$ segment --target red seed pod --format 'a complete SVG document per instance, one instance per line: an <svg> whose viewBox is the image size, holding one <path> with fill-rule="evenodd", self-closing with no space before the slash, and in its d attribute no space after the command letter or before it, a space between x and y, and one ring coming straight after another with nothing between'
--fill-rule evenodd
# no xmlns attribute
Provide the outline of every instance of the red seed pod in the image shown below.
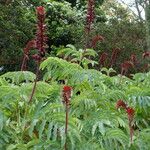
<svg viewBox="0 0 150 150"><path fill-rule="evenodd" d="M126 109L127 107L127 106L123 100L118 100L116 104L116 108L119 109L117 108L122 108Z"/></svg>

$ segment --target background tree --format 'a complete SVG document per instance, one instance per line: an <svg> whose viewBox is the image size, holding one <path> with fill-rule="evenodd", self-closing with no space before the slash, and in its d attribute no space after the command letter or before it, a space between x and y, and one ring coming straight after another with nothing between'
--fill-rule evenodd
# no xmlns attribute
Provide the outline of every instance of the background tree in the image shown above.
<svg viewBox="0 0 150 150"><path fill-rule="evenodd" d="M22 58L22 52L27 42L33 38L33 34L35 30L35 26L34 23L36 22L35 17L35 7L41 5L45 6L47 10L47 20L48 32L47 34L49 39L48 44L49 47L48 52L49 53L52 51L54 46L58 47L67 45L68 43L75 44L79 45L78 41L79 42L83 43L82 38L84 30L84 26L86 10L86 1L76 1L76 4L72 1L50 1L52 0L46 1L25 0L7 1L4 0L0 2L1 13L0 22L0 33L1 37L0 42L0 51L1 55L0 60L0 66L4 66L4 72L7 70L20 70L20 61ZM103 0L99 0L97 4L101 4Z"/></svg>
<svg viewBox="0 0 150 150"><path fill-rule="evenodd" d="M0 66L4 66L4 69L10 70L16 68L20 67L20 61L22 57L22 50L25 45L29 39L31 39L33 36L32 32L34 29L34 24L33 26L34 20L34 14L30 8L28 8L24 2L17 0L15 1L9 1L9 3L5 1L5 3L3 2L0 3L0 10L1 8L0 15Z"/></svg>
<svg viewBox="0 0 150 150"><path fill-rule="evenodd" d="M122 3L126 4L127 7L131 9L132 9L136 8L134 9L138 12L136 13L138 17L141 24L144 24L144 27L146 31L146 40L147 46L145 50L149 50L150 48L150 1L148 0L134 0L129 3L124 2L126 1L121 0Z"/></svg>
<svg viewBox="0 0 150 150"><path fill-rule="evenodd" d="M55 55L57 48L64 47L68 44L73 44L78 49L83 48L84 42L84 34L86 13L87 5L87 1L83 1L79 0L75 1L68 0L64 1L52 0L43 1L35 0L26 0L6 1L2 0L0 4L1 9L0 26L0 51L1 55L0 60L0 66L5 66L3 71L17 69L15 70L20 70L20 61L22 58L22 52L27 42L33 38L33 34L35 30L35 6L42 5L46 7L47 11L47 24L48 30L47 34L49 39L47 43L49 48L47 49L47 53ZM147 49L146 42L148 38L144 37L147 32L144 27L145 23L144 21L139 23L139 17L128 8L123 5L116 0L96 0L95 15L96 13L94 25L90 37L91 40L95 35L102 35L105 39L105 41L97 44L97 45L94 49L100 54L105 51L110 56L114 48L120 48L121 52L115 65L115 69L120 70L120 63L129 58L132 53L136 53L140 59L142 52ZM29 62L31 70L32 68L31 62ZM99 56L95 59L98 60Z"/></svg>
<svg viewBox="0 0 150 150"><path fill-rule="evenodd" d="M107 21L103 23L97 23L96 26L95 32L97 33L101 33L102 35L105 39L103 43L98 44L96 49L100 54L103 52L107 52L111 58L112 51L116 48L120 48L120 52L117 57L117 61L115 66L115 69L120 70L120 65L124 60L128 60L129 59L131 54L136 54L139 60L141 59L142 54L145 49L146 45L146 41L145 34L146 32L143 24L139 24L139 20L138 16L134 13L127 7L126 7L120 3L116 0L106 0L103 4L101 10L106 13L105 14L107 19Z"/></svg>
<svg viewBox="0 0 150 150"><path fill-rule="evenodd" d="M147 49L149 52L150 50L150 0L135 0L137 11L138 9L138 5L142 6L142 7L144 10L145 16L145 20L146 34Z"/></svg>

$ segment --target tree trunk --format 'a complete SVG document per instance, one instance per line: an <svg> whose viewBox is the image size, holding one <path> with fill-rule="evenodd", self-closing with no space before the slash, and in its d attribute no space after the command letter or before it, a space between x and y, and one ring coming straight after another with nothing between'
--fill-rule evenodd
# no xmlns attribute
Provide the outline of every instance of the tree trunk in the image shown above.
<svg viewBox="0 0 150 150"><path fill-rule="evenodd" d="M147 50L150 51L150 4L148 3L146 3L145 8L145 20L146 24L145 22L146 30L146 40L147 46Z"/></svg>
<svg viewBox="0 0 150 150"><path fill-rule="evenodd" d="M135 0L135 4L137 11L140 22L143 22L143 17L142 19L141 11L139 7L138 1L136 0Z"/></svg>

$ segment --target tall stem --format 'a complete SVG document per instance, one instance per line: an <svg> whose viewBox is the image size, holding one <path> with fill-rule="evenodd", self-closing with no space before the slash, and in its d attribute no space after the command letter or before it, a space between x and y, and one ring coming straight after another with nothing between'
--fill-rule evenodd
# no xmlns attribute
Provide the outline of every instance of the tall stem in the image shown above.
<svg viewBox="0 0 150 150"><path fill-rule="evenodd" d="M26 66L26 54L25 56L24 54L22 63L21 67L21 71L24 71L24 69Z"/></svg>
<svg viewBox="0 0 150 150"><path fill-rule="evenodd" d="M119 84L119 86L122 82L122 78L124 73L124 69L121 69L120 79Z"/></svg>
<svg viewBox="0 0 150 150"><path fill-rule="evenodd" d="M67 150L67 138L68 124L68 103L66 103L66 114L65 127L65 136L66 136L64 149Z"/></svg>
<svg viewBox="0 0 150 150"><path fill-rule="evenodd" d="M87 6L87 11L86 22L84 34L85 38L84 36L85 39L84 44L82 57L81 58L79 64L80 66L82 63L83 58L84 60L84 54L87 50L88 47L89 49L90 44L89 46L90 38L89 38L91 31L91 26L94 21L95 16L94 11L95 4L95 0L88 0L87 2L88 8Z"/></svg>
<svg viewBox="0 0 150 150"><path fill-rule="evenodd" d="M131 124L131 120L129 118L129 123L130 135L130 141L132 145L133 142L133 128Z"/></svg>
<svg viewBox="0 0 150 150"><path fill-rule="evenodd" d="M37 83L38 79L39 71L39 61L38 63L36 73L36 78L34 82L34 86L33 86L31 95L30 96L29 103L31 103L34 95Z"/></svg>
<svg viewBox="0 0 150 150"><path fill-rule="evenodd" d="M147 3L149 2L144 2L146 3L145 6L146 4L145 9L145 17L146 21L145 19L146 23L145 25L146 27L146 36L147 48L149 52L150 50L150 4Z"/></svg>

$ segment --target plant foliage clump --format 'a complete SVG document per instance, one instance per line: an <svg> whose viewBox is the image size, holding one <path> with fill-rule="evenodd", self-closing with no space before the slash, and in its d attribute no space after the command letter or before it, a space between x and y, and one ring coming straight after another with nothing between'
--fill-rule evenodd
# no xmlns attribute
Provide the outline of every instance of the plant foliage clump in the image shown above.
<svg viewBox="0 0 150 150"><path fill-rule="evenodd" d="M67 138L67 147L70 149L90 149L115 149L138 149L142 150L150 147L149 142L149 134L148 134L150 127L149 116L150 102L149 104L150 96L150 88L149 90L150 82L150 72L146 73L139 73L134 75L132 80L123 76L120 84L120 76L116 76L110 77L103 74L98 71L90 69L84 69L78 65L55 57L50 57L42 63L40 67L44 72L43 80L37 82L37 86L36 91L33 97L33 101L29 105L28 101L35 77L33 73L27 71L21 72L9 72L1 76L0 77L0 119L1 117L0 126L0 137L1 149L18 149L22 148L27 149L62 149ZM134 108L135 114L133 126L134 134L132 143L130 143L130 132L128 124L128 119L125 113L124 114L120 108L119 112L114 106L119 99L123 99L127 103ZM65 110L62 93L63 88L62 83L64 82L73 87L73 94L68 108L68 130L67 137L65 135Z"/></svg>

